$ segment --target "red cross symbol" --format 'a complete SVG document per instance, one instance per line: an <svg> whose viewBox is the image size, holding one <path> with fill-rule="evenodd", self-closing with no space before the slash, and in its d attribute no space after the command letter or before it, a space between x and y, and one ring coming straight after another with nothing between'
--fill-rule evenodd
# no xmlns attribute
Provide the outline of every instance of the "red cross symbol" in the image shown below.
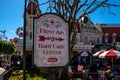
<svg viewBox="0 0 120 80"><path fill-rule="evenodd" d="M55 23L54 19L53 21L52 19L50 22L51 25L54 25Z"/></svg>

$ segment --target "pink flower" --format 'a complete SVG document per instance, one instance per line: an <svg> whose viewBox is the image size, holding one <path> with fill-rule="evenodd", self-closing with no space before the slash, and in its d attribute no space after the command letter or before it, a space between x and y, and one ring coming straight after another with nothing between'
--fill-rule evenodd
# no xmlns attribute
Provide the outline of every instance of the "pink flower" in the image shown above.
<svg viewBox="0 0 120 80"><path fill-rule="evenodd" d="M16 37L12 40L16 43L18 42L18 39Z"/></svg>
<svg viewBox="0 0 120 80"><path fill-rule="evenodd" d="M10 43L11 42L14 40L10 39Z"/></svg>
<svg viewBox="0 0 120 80"><path fill-rule="evenodd" d="M14 47L17 49L18 47L19 46Z"/></svg>

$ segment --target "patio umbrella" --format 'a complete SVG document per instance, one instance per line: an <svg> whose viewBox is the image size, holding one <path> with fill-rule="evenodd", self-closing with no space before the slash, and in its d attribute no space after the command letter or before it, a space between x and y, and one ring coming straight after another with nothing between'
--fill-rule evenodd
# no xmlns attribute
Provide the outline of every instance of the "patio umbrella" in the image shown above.
<svg viewBox="0 0 120 80"><path fill-rule="evenodd" d="M112 68L113 66L113 58L120 58L120 51L114 50L109 50L99 55L99 58L111 58L112 60Z"/></svg>
<svg viewBox="0 0 120 80"><path fill-rule="evenodd" d="M114 50L110 50L108 51L107 51L99 55L99 58L120 58L120 51Z"/></svg>
<svg viewBox="0 0 120 80"><path fill-rule="evenodd" d="M107 51L105 49L101 49L103 50L98 51L92 55L94 56L92 57L98 57L99 59L99 55L104 53L105 52ZM102 61L103 63L103 58Z"/></svg>
<svg viewBox="0 0 120 80"><path fill-rule="evenodd" d="M80 51L79 56L90 56L94 55L90 52L85 50L81 52Z"/></svg>
<svg viewBox="0 0 120 80"><path fill-rule="evenodd" d="M98 56L103 53L107 51L103 49L104 50L101 50L93 54L93 56Z"/></svg>
<svg viewBox="0 0 120 80"><path fill-rule="evenodd" d="M85 50L83 52L82 50L79 54L79 56L84 57L85 57L85 61L86 63L86 58L89 57L90 57L90 64L92 64L92 55L94 55L90 52Z"/></svg>

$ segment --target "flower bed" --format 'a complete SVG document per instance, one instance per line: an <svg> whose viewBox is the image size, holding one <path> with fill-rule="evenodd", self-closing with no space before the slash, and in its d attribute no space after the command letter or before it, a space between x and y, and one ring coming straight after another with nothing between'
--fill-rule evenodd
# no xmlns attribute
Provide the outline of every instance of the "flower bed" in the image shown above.
<svg viewBox="0 0 120 80"><path fill-rule="evenodd" d="M48 77L46 73L43 73L37 72L38 73L34 72L30 73L32 72L26 72L26 80L47 80L47 76ZM9 79L7 80L23 80L23 71L21 70L17 70L13 72L12 73Z"/></svg>

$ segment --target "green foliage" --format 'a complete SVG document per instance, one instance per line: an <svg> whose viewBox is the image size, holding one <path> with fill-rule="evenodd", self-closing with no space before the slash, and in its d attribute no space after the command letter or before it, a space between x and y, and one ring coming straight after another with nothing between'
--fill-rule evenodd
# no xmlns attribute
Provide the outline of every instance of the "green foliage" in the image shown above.
<svg viewBox="0 0 120 80"><path fill-rule="evenodd" d="M47 80L48 77L47 74L41 73L39 71L36 73L40 73L38 74L35 73L37 72L33 72L31 73L32 72L27 72L26 75L26 80ZM16 70L15 72L14 70L8 80L23 80L23 71L21 70ZM33 74L34 74L34 75L33 76ZM31 77L31 75L32 75L32 76Z"/></svg>
<svg viewBox="0 0 120 80"><path fill-rule="evenodd" d="M7 55L15 53L15 46L14 42L10 41L2 40L0 42L0 54L7 54Z"/></svg>

